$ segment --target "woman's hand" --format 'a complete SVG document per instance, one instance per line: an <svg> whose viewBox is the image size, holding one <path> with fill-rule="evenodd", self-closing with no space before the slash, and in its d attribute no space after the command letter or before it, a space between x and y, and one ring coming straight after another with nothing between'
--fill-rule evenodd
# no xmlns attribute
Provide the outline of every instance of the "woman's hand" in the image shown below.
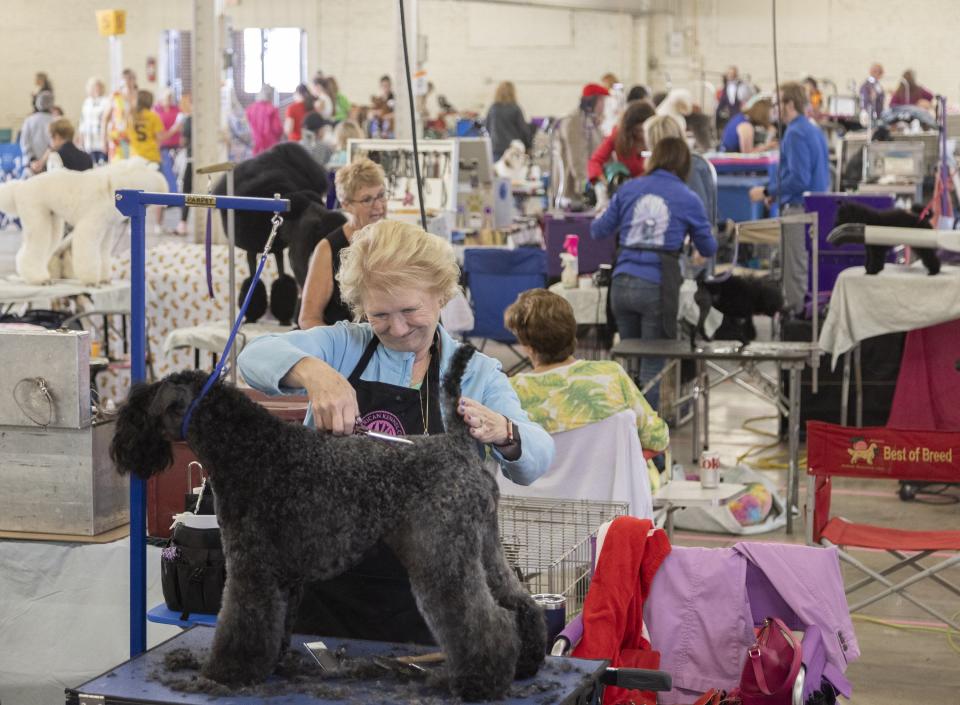
<svg viewBox="0 0 960 705"><path fill-rule="evenodd" d="M457 411L463 418L469 429L470 435L476 440L484 444L503 445L508 441L509 435L508 429L510 422L504 415L493 411L476 401L462 396L458 405Z"/></svg>
<svg viewBox="0 0 960 705"><path fill-rule="evenodd" d="M359 409L355 390L341 374L321 360L307 357L301 360L293 367L284 379L284 385L295 387L299 386L306 390L314 417L314 422L317 429L330 431L335 435L351 435L354 431L355 422L359 415Z"/></svg>

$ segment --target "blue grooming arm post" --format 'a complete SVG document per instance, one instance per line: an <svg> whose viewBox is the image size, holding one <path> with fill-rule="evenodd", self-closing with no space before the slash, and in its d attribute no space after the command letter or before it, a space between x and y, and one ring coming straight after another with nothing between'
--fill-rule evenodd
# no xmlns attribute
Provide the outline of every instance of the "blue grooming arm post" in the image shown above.
<svg viewBox="0 0 960 705"><path fill-rule="evenodd" d="M130 271L131 291L131 385L146 380L145 277L145 212L148 205L183 207L197 207L272 212L288 212L291 204L285 199L253 198L144 192L137 190L118 190L115 195L117 209L131 220L131 267ZM144 652L146 647L146 486L144 481L132 475L130 481L130 653L132 657Z"/></svg>

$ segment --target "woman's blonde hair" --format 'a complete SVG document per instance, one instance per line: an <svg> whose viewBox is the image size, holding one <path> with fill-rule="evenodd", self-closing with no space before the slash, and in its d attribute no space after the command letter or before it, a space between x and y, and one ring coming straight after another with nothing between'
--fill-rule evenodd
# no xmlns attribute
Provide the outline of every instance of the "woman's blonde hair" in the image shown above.
<svg viewBox="0 0 960 705"><path fill-rule="evenodd" d="M350 164L338 169L335 178L335 185L337 198L342 205L349 202L360 189L373 186L382 186L385 182L385 173L380 165L365 157L360 157Z"/></svg>
<svg viewBox="0 0 960 705"><path fill-rule="evenodd" d="M658 115L647 120L643 125L646 146L651 152L659 141L667 137L684 137L683 130L676 120L671 115Z"/></svg>
<svg viewBox="0 0 960 705"><path fill-rule="evenodd" d="M446 241L411 224L389 220L382 220L365 227L359 231L349 247L341 250L341 265L337 276L343 300L358 320L363 314L362 300L366 292L373 290L395 295L409 289L425 289L439 296L443 306L458 293L460 273L451 245Z"/></svg>
<svg viewBox="0 0 960 705"><path fill-rule="evenodd" d="M509 81L503 81L497 87L495 92L494 103L516 103L516 93L514 84Z"/></svg>
<svg viewBox="0 0 960 705"><path fill-rule="evenodd" d="M334 129L334 137L338 150L347 150L347 141L350 139L360 139L365 137L365 133L358 123L352 120L344 120L336 125Z"/></svg>
<svg viewBox="0 0 960 705"><path fill-rule="evenodd" d="M102 79L94 76L89 78L86 82L85 87L87 95L91 93L94 86L99 85L101 88L101 95L105 94L105 85Z"/></svg>

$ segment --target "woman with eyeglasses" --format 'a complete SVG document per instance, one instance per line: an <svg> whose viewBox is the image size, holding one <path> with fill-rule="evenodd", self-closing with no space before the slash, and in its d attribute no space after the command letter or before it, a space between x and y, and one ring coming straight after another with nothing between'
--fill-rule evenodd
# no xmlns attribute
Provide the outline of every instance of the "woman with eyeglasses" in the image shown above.
<svg viewBox="0 0 960 705"><path fill-rule="evenodd" d="M350 311L341 298L339 285L336 278L340 268L340 252L349 246L356 233L368 224L377 222L386 217L385 175L381 166L365 157L337 170L335 181L337 197L348 220L344 225L328 234L316 247L311 259L304 287L298 323L301 329L333 324L339 321L351 319Z"/></svg>
<svg viewBox="0 0 960 705"><path fill-rule="evenodd" d="M342 263L337 276L345 303L361 322L340 321L336 325L264 336L250 342L238 357L238 365L246 383L273 396L303 389L311 401L304 425L340 436L353 434L358 427L393 436L441 435L454 420L443 413L441 387L459 343L440 323L440 310L459 290L460 270L450 243L414 225L382 219L358 231L350 246L342 251ZM417 609L406 571L390 546L382 541L343 574L328 580L306 584L293 630L302 633L393 642L433 643L433 636ZM518 484L528 485L548 470L554 455L553 439L539 426L529 420L497 359L475 352L462 376L462 394L456 412L468 426L479 456L489 456L503 475ZM333 517L318 517L318 521L334 521Z"/></svg>

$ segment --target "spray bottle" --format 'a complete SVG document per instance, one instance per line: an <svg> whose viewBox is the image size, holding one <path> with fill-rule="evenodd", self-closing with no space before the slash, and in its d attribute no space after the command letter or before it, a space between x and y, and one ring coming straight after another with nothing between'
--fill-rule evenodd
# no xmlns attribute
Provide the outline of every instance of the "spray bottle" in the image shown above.
<svg viewBox="0 0 960 705"><path fill-rule="evenodd" d="M566 235L563 247L563 251L560 256L562 264L561 279L563 287L572 289L579 287L579 275L578 254L579 236L575 234Z"/></svg>

